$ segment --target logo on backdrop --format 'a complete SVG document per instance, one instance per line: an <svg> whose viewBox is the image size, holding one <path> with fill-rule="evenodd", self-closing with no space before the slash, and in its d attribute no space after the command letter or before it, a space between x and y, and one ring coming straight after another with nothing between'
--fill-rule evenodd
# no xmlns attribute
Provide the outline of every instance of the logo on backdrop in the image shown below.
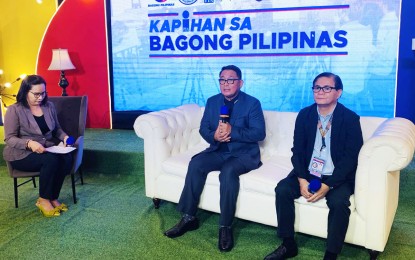
<svg viewBox="0 0 415 260"><path fill-rule="evenodd" d="M150 8L155 7L155 8L162 7L173 7L174 5L174 3L164 3L168 0L154 0L159 3L153 4L148 4L148 7L152 7Z"/></svg>
<svg viewBox="0 0 415 260"><path fill-rule="evenodd" d="M182 4L189 5L191 5L195 3L196 2L198 1L196 0L179 0Z"/></svg>

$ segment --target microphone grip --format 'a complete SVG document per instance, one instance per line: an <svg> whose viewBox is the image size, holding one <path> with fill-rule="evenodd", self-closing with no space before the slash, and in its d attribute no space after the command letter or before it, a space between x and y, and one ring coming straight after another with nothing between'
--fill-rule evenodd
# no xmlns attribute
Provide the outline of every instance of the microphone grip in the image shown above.
<svg viewBox="0 0 415 260"><path fill-rule="evenodd" d="M229 120L229 116L227 115L220 115L220 121L223 123L227 123Z"/></svg>
<svg viewBox="0 0 415 260"><path fill-rule="evenodd" d="M73 146L75 142L75 138L71 136L69 136L66 140L66 146Z"/></svg>
<svg viewBox="0 0 415 260"><path fill-rule="evenodd" d="M226 123L229 122L229 110L227 106L225 105L223 105L220 110L220 119L222 123Z"/></svg>
<svg viewBox="0 0 415 260"><path fill-rule="evenodd" d="M321 188L322 184L320 179L312 179L309 184L308 187L309 192L314 194L315 193Z"/></svg>

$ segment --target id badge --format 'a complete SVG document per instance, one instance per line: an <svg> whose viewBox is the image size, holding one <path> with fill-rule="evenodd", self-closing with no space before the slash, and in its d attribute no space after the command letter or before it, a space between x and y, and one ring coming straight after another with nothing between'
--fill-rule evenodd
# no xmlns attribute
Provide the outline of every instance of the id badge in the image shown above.
<svg viewBox="0 0 415 260"><path fill-rule="evenodd" d="M325 164L325 160L322 159L317 157L313 157L310 167L310 173L315 176L321 178L323 170Z"/></svg>

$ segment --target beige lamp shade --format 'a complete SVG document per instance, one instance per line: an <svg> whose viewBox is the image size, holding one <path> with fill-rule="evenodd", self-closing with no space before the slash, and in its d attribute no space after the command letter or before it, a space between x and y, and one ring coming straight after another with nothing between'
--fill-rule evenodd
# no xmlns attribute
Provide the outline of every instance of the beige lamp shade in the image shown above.
<svg viewBox="0 0 415 260"><path fill-rule="evenodd" d="M53 49L52 51L53 53L52 60L48 70L61 70L59 71L75 69L75 67L72 63L69 56L68 51L67 49Z"/></svg>

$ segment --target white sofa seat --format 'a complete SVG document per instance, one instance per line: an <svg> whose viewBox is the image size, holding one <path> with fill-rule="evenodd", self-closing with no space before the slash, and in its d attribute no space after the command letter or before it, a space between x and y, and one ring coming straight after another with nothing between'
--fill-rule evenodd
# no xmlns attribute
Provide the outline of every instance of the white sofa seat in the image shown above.
<svg viewBox="0 0 415 260"><path fill-rule="evenodd" d="M415 127L413 123L403 118L394 118L390 119L371 117L360 117L364 140L364 144L360 152L356 177L355 194L350 197L351 216L346 238L346 242L377 251L383 251L386 244L398 204L400 170L407 166L413 158L415 146ZM177 203L183 187L189 161L193 155L205 149L208 145L201 137L198 131L204 108L196 105L185 105L179 107L146 114L137 118L134 125L135 133L144 140L146 196L158 200L165 200ZM264 111L266 126L266 138L260 144L262 167L240 176L240 189L237 202L236 217L272 226L278 226L275 208L275 188L278 182L287 176L292 169L291 159L291 151L295 121L297 113L288 112ZM295 223L295 231L325 238L327 237L327 221L328 209L324 198L316 203L309 203L302 197L295 201L296 218ZM199 208L219 213L219 171L209 173L199 204Z"/></svg>

